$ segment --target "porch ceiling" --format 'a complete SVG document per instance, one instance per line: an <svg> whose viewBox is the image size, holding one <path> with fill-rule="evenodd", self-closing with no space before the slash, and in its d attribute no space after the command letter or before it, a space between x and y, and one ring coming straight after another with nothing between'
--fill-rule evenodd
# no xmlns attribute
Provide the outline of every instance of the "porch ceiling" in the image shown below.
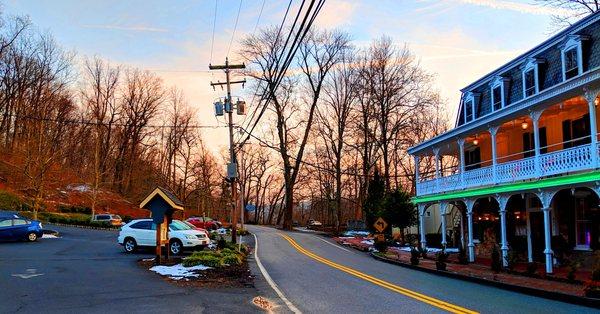
<svg viewBox="0 0 600 314"><path fill-rule="evenodd" d="M600 181L600 171L581 173L558 177L545 178L540 180L506 184L459 191L449 193L429 195L418 197L414 197L411 201L415 204L427 203L445 200L451 200L492 195L502 193L510 193L527 191L545 188L561 187L568 186L573 184L588 183Z"/></svg>

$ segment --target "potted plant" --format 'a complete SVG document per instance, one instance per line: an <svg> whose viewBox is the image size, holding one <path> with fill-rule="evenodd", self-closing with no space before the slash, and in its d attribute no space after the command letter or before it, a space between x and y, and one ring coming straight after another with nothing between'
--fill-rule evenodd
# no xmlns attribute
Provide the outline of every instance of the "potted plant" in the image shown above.
<svg viewBox="0 0 600 314"><path fill-rule="evenodd" d="M444 251L446 250L442 250L436 254L436 269L438 270L445 271L446 269L447 264L446 264L449 254Z"/></svg>
<svg viewBox="0 0 600 314"><path fill-rule="evenodd" d="M420 253L422 258L425 259L427 258L427 249L422 247L419 247L418 250Z"/></svg>
<svg viewBox="0 0 600 314"><path fill-rule="evenodd" d="M496 273L501 271L502 264L501 261L501 257L500 252L497 246L494 246L491 253L491 269Z"/></svg>
<svg viewBox="0 0 600 314"><path fill-rule="evenodd" d="M468 260L466 252L462 246L461 246L459 250L458 260L459 264L463 264L464 265L468 264Z"/></svg>
<svg viewBox="0 0 600 314"><path fill-rule="evenodd" d="M412 247L411 250L411 254L410 261L411 265L418 265L419 263L419 258L421 254L419 251L419 250L414 247Z"/></svg>

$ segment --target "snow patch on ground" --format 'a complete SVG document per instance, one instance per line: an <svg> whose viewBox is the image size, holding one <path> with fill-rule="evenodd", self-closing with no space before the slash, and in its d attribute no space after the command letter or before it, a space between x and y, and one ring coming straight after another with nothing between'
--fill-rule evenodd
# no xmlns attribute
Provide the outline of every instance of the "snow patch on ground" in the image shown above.
<svg viewBox="0 0 600 314"><path fill-rule="evenodd" d="M367 231L358 231L355 230L351 231L347 231L343 233L343 236L348 237L354 237L358 236L365 237L369 235L369 232Z"/></svg>
<svg viewBox="0 0 600 314"><path fill-rule="evenodd" d="M88 192L92 189L91 188L89 185L85 184L80 184L82 185L68 185L67 188L68 189L72 191L82 192Z"/></svg>
<svg viewBox="0 0 600 314"><path fill-rule="evenodd" d="M374 241L372 240L364 240L360 242L363 244L372 245L374 245Z"/></svg>
<svg viewBox="0 0 600 314"><path fill-rule="evenodd" d="M306 228L307 227L295 227L294 229L298 231L305 232L314 233L318 232L318 231Z"/></svg>
<svg viewBox="0 0 600 314"><path fill-rule="evenodd" d="M43 234L42 238L59 238L58 236L51 234Z"/></svg>
<svg viewBox="0 0 600 314"><path fill-rule="evenodd" d="M436 248L427 248L427 252L430 253L437 253L442 251L442 249ZM460 249L456 248L446 248L446 253L458 253ZM411 251L411 247L399 247L401 248L397 248L397 250L402 251L409 252Z"/></svg>
<svg viewBox="0 0 600 314"><path fill-rule="evenodd" d="M190 267L186 267L181 264L170 266L155 266L149 269L163 276L167 276L170 278L175 280L179 280L183 278L194 277L199 277L199 274L193 272L199 270L205 270L211 268L203 265L199 265Z"/></svg>

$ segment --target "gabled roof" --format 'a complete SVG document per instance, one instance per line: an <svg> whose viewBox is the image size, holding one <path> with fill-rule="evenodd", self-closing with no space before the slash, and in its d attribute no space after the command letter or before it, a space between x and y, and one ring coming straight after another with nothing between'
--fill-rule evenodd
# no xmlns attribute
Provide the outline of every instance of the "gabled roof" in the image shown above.
<svg viewBox="0 0 600 314"><path fill-rule="evenodd" d="M157 186L140 204L140 208L145 208L148 203L157 195L167 202L173 209L180 210L184 210L184 203L176 196L171 192L163 187Z"/></svg>

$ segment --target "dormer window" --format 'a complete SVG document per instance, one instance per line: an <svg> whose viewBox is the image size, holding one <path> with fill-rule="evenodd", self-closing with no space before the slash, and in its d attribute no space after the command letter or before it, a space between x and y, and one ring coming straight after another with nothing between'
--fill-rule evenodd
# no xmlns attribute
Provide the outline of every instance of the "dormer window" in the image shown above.
<svg viewBox="0 0 600 314"><path fill-rule="evenodd" d="M562 49L562 60L563 80L567 80L582 74L583 72L583 54L582 43L590 38L588 36L578 35L568 35Z"/></svg>
<svg viewBox="0 0 600 314"><path fill-rule="evenodd" d="M523 74L524 76L524 91L525 97L528 97L535 94L536 92L535 74L533 69L531 69Z"/></svg>
<svg viewBox="0 0 600 314"><path fill-rule="evenodd" d="M565 64L564 68L565 74L565 79L569 79L578 75L579 75L578 55L577 50L576 48L571 48L571 49L565 52L564 55Z"/></svg>
<svg viewBox="0 0 600 314"><path fill-rule="evenodd" d="M465 97L463 102L464 110L464 119L465 123L467 123L476 119L477 117L475 109L478 102L479 102L480 94L478 93L469 92L464 95L466 96Z"/></svg>
<svg viewBox="0 0 600 314"><path fill-rule="evenodd" d="M508 87L509 79L501 76L498 76L492 80L490 84L491 92L491 100L493 112L501 109L507 105L506 101L508 93Z"/></svg>
<svg viewBox="0 0 600 314"><path fill-rule="evenodd" d="M493 110L495 111L500 109L503 107L502 103L502 90L501 86L497 86L492 89L492 96Z"/></svg>
<svg viewBox="0 0 600 314"><path fill-rule="evenodd" d="M472 120L473 120L473 102L474 101L470 100L465 103L465 108L466 116L465 121L468 122Z"/></svg>
<svg viewBox="0 0 600 314"><path fill-rule="evenodd" d="M523 97L526 98L538 93L540 89L538 76L539 70L539 64L544 63L543 59L533 58L529 58L523 67Z"/></svg>

